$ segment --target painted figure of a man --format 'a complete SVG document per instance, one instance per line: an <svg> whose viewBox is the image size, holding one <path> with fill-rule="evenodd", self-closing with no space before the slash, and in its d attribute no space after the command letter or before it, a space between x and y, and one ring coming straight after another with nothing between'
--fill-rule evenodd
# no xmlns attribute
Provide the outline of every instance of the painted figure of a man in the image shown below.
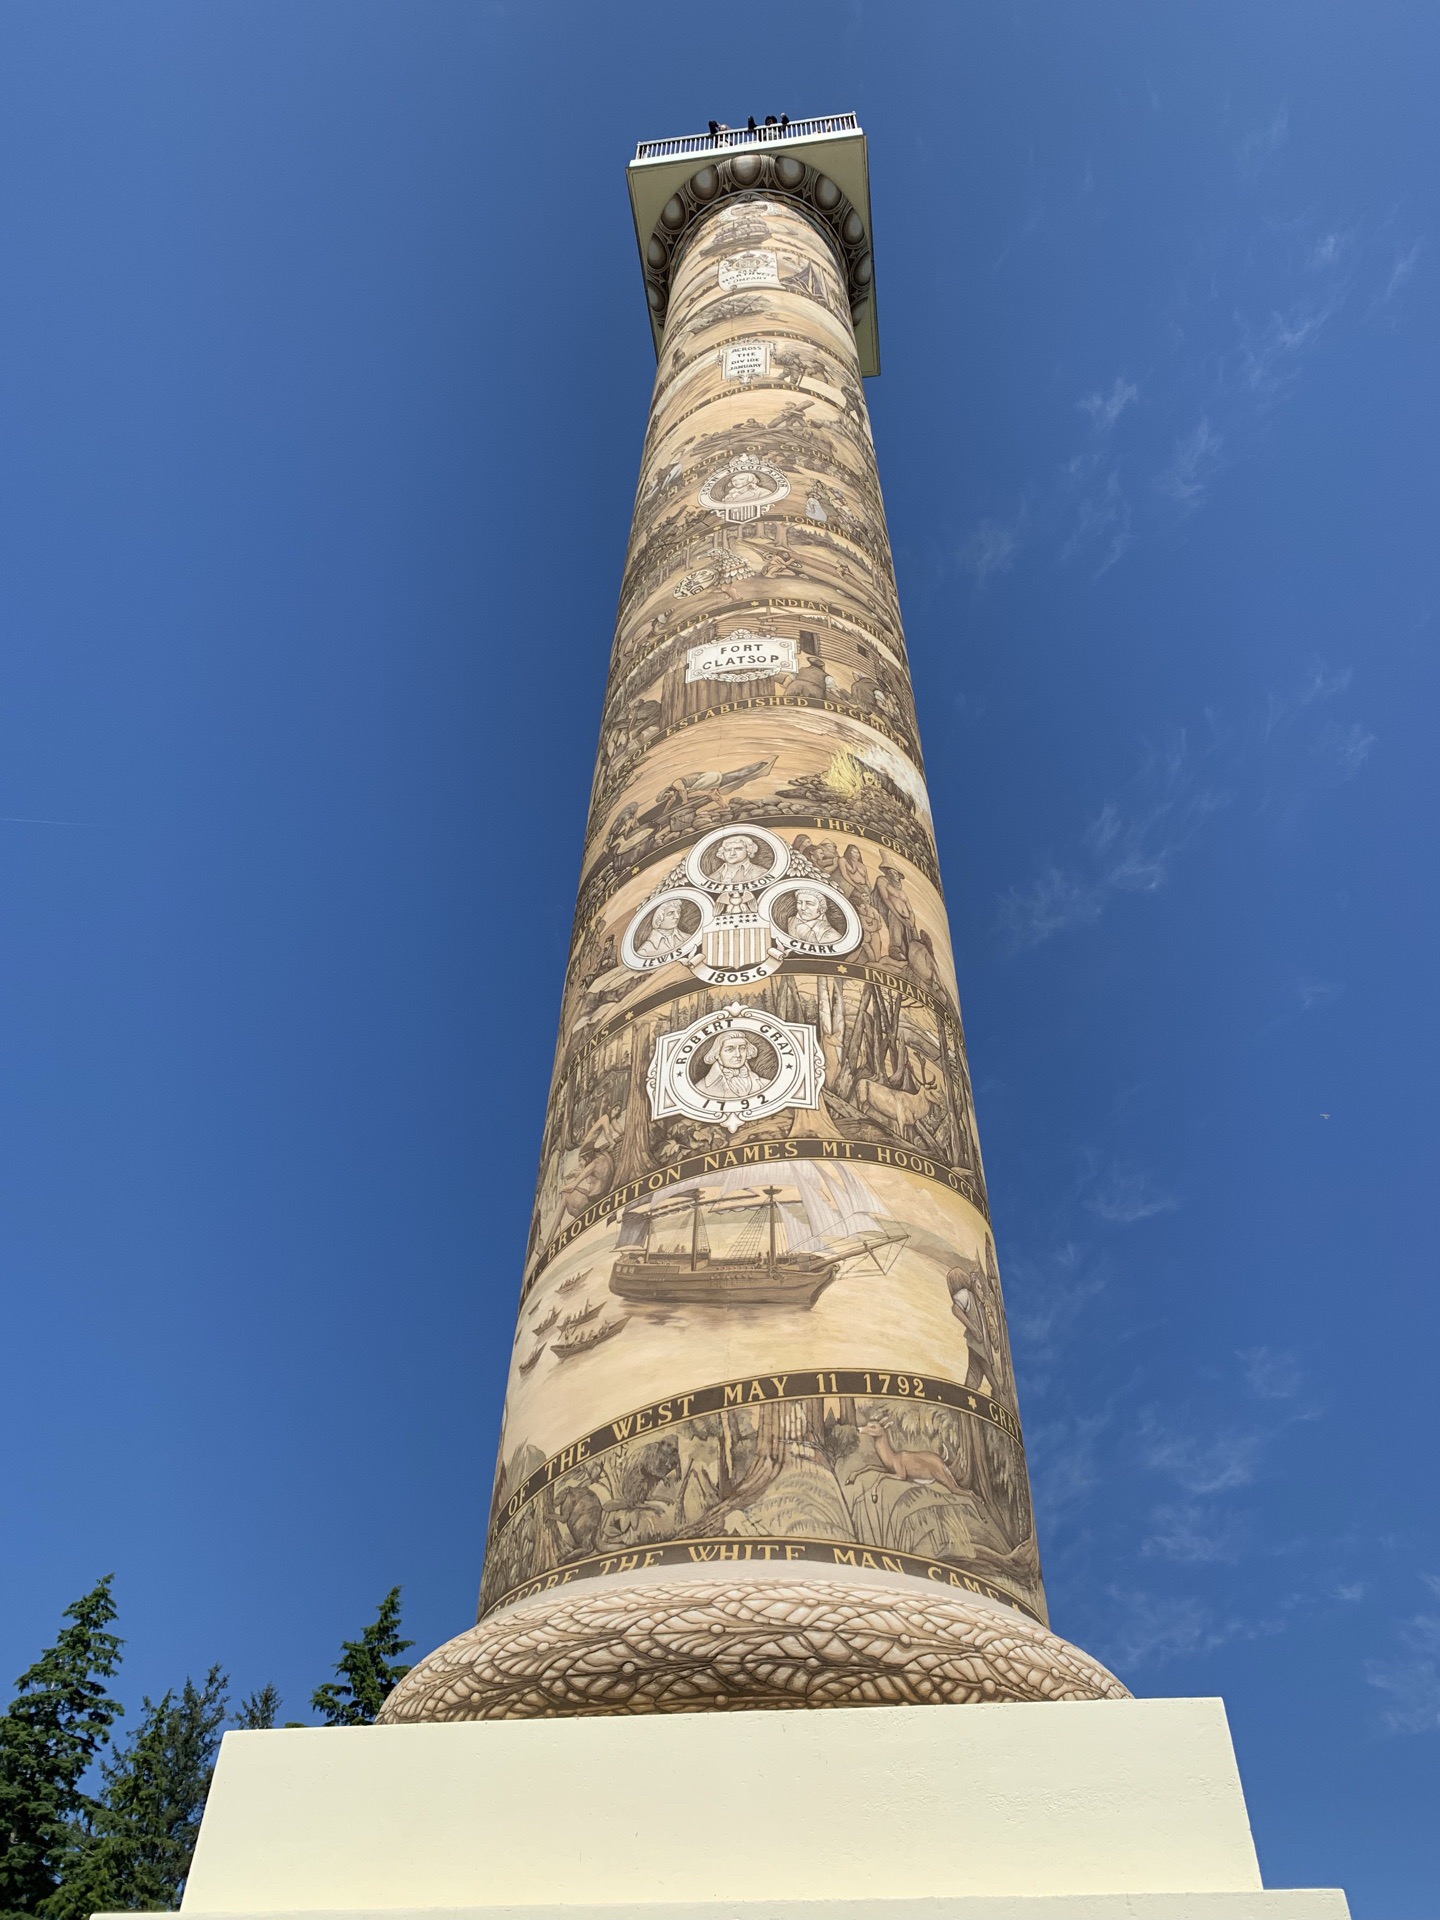
<svg viewBox="0 0 1440 1920"><path fill-rule="evenodd" d="M768 1083L753 1071L752 1063L759 1055L759 1045L744 1032L726 1032L712 1041L702 1057L702 1064L710 1069L699 1084L699 1090L708 1097L722 1100L752 1098L763 1093Z"/></svg>
<svg viewBox="0 0 1440 1920"><path fill-rule="evenodd" d="M763 884L769 877L768 871L756 863L756 856L760 851L758 843L747 835L732 834L721 841L717 849L717 864L712 876L713 884L728 891Z"/></svg>
<svg viewBox="0 0 1440 1920"><path fill-rule="evenodd" d="M796 894L794 911L785 932L792 941L808 946L832 947L840 941L843 934L833 926L828 917L828 903L823 895L812 889L799 889Z"/></svg>
<svg viewBox="0 0 1440 1920"><path fill-rule="evenodd" d="M683 906L679 899L660 902L654 911L646 938L637 944L635 951L640 958L668 959L687 943L688 936L681 925Z"/></svg>

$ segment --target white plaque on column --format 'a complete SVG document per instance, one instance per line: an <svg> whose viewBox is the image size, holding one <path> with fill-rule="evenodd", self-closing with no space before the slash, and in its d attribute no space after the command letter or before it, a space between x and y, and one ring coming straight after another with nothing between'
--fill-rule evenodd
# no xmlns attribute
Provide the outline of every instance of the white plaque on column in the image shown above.
<svg viewBox="0 0 1440 1920"><path fill-rule="evenodd" d="M690 683L703 680L742 682L763 678L779 673L794 674L797 670L797 645L793 638L757 634L745 629L737 629L720 640L691 647L687 652L686 681Z"/></svg>
<svg viewBox="0 0 1440 1920"><path fill-rule="evenodd" d="M727 257L720 262L718 270L719 286L728 291L755 286L775 286L779 284L777 255L771 250L746 250Z"/></svg>
<svg viewBox="0 0 1440 1920"><path fill-rule="evenodd" d="M770 342L737 342L723 349L723 376L725 380L747 382L754 378L768 376L770 369Z"/></svg>

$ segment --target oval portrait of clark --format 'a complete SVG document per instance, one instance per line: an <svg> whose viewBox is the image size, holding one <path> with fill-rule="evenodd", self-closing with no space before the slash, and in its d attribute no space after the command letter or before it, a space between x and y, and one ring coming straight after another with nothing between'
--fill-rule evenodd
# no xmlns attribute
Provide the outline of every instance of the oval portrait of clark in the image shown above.
<svg viewBox="0 0 1440 1920"><path fill-rule="evenodd" d="M634 949L636 957L642 960L658 961L670 958L687 945L700 927L702 916L700 908L696 902L672 896L661 900L641 921L635 932Z"/></svg>
<svg viewBox="0 0 1440 1920"><path fill-rule="evenodd" d="M778 894L770 908L770 918L791 942L811 948L842 948L848 945L846 920L838 905L817 888L808 888L802 884Z"/></svg>
<svg viewBox="0 0 1440 1920"><path fill-rule="evenodd" d="M701 854L699 864L708 885L724 889L751 888L769 882L774 875L777 862L773 847L749 833L736 831L716 838Z"/></svg>
<svg viewBox="0 0 1440 1920"><path fill-rule="evenodd" d="M753 1099L763 1095L780 1076L780 1062L772 1045L759 1036L743 1029L731 1029L719 1034L694 1056L688 1066L689 1077L697 1094L706 1099L723 1101Z"/></svg>

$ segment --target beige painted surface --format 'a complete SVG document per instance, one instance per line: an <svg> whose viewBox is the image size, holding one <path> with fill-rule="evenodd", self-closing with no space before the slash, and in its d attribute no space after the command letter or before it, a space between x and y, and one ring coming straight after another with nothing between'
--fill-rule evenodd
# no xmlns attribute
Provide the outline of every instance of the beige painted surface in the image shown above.
<svg viewBox="0 0 1440 1920"><path fill-rule="evenodd" d="M882 1901L1116 1893L1260 1892L1258 1869L1222 1703L1204 1699L570 1719L227 1734L185 1899L187 1914L443 1908Z"/></svg>
<svg viewBox="0 0 1440 1920"><path fill-rule="evenodd" d="M969 1897L907 1901L834 1901L656 1904L643 1906L645 1920L1349 1920L1349 1907L1340 1889L1291 1889L1246 1892ZM455 1908L365 1908L333 1913L331 1920L396 1920L403 1915L419 1920L618 1920L637 1911L636 1905L575 1904L549 1907L518 1906ZM267 1914L267 1920L299 1920L300 1910ZM93 1920L122 1920L122 1916L96 1915Z"/></svg>
<svg viewBox="0 0 1440 1920"><path fill-rule="evenodd" d="M910 1580L945 1573L1044 1622L1039 1553L952 953L885 517L839 242L815 209L776 190L705 201L669 262L669 302L628 545L480 1590L482 1618L552 1586L618 1577L640 1557L685 1579L697 1563L744 1540L757 1568L794 1556L839 1586L867 1553Z"/></svg>

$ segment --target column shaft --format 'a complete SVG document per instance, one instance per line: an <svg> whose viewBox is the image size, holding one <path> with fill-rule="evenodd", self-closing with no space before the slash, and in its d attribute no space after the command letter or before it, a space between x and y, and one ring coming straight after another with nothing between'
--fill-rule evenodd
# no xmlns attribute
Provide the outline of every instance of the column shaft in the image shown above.
<svg viewBox="0 0 1440 1920"><path fill-rule="evenodd" d="M842 266L825 229L782 195L726 197L695 222L677 253L627 555L492 1506L478 1628L416 1670L390 1717L1115 1692L1119 1684L1048 1632L1032 1506L945 911L884 513Z"/></svg>

